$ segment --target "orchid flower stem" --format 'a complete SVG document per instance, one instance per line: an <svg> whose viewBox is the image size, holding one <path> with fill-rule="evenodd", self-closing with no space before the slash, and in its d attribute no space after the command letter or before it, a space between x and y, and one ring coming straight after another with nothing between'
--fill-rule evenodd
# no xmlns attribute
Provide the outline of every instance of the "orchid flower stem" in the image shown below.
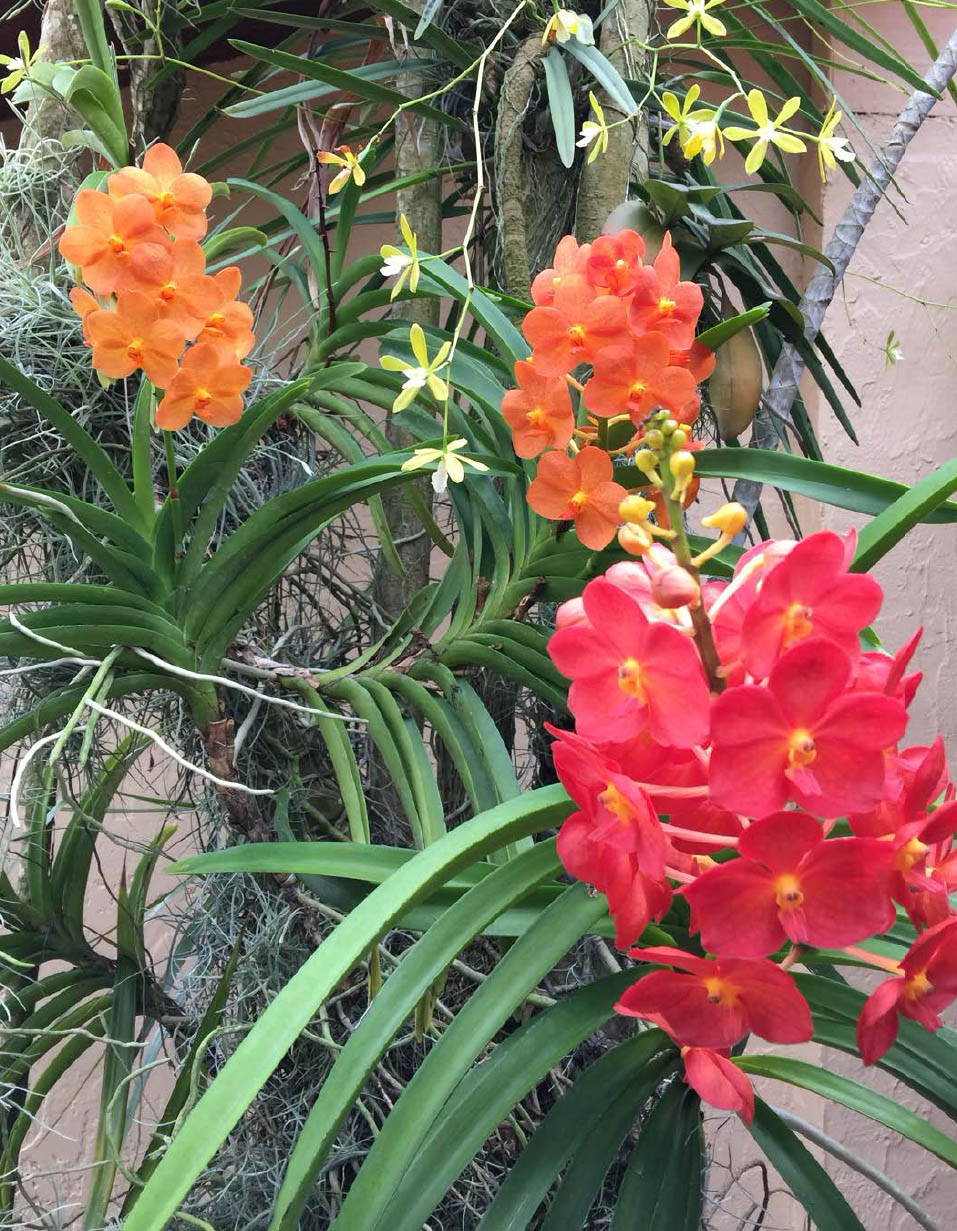
<svg viewBox="0 0 957 1231"><path fill-rule="evenodd" d="M879 969L885 970L894 975L901 975L902 971L900 964L892 958L873 953L865 949L855 946L845 946L841 951L849 956L867 963Z"/></svg>
<svg viewBox="0 0 957 1231"><path fill-rule="evenodd" d="M736 847L738 843L737 837L687 829L666 823L662 823L661 827L664 833L673 838L686 841L693 841L713 846L717 848Z"/></svg>
<svg viewBox="0 0 957 1231"><path fill-rule="evenodd" d="M724 691L725 681L720 670L720 661L715 644L711 625L703 605L700 601L697 605L690 608L695 640L712 692L718 694ZM700 582L699 571L692 562L692 554L684 527L683 510L680 500L674 499L670 494L672 483L667 461L662 458L662 468L665 482L662 493L674 537L671 544L676 560L696 581Z"/></svg>
<svg viewBox="0 0 957 1231"><path fill-rule="evenodd" d="M183 533L182 512L179 489L173 435L172 431L164 430L164 441L168 483L168 498L170 502L173 527L174 543L174 568L183 556Z"/></svg>
<svg viewBox="0 0 957 1231"><path fill-rule="evenodd" d="M688 884L693 883L696 878L689 874L670 867L665 867L665 873L668 878L681 883Z"/></svg>

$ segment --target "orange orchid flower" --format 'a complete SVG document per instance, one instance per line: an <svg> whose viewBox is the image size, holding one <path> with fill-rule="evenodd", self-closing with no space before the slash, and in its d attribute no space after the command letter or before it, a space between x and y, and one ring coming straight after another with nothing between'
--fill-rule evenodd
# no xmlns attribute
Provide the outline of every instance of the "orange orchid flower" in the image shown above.
<svg viewBox="0 0 957 1231"><path fill-rule="evenodd" d="M82 324L84 340L89 342L87 324L87 319L92 312L100 310L101 305L98 299L82 287L73 287L69 294L70 301Z"/></svg>
<svg viewBox="0 0 957 1231"><path fill-rule="evenodd" d="M90 312L84 319L84 325L93 349L92 366L103 375L112 379L124 378L141 367L149 380L164 389L176 375L179 357L185 346L184 332L174 323L162 320L157 305L141 292L130 291L119 294L116 310L99 309Z"/></svg>
<svg viewBox="0 0 957 1231"><path fill-rule="evenodd" d="M179 240L167 250L167 261L155 290L156 302L162 318L171 321L181 328L188 339L194 338L203 328L207 317L218 304L221 297L220 292L212 277L205 273L205 256L201 247L196 242Z"/></svg>
<svg viewBox="0 0 957 1231"><path fill-rule="evenodd" d="M554 520L573 520L578 537L585 546L593 550L600 550L612 540L620 522L619 505L628 494L624 487L612 480L613 464L606 451L589 445L573 457L557 451L546 453L539 463L537 476L529 486L527 497L529 505L542 516Z"/></svg>
<svg viewBox="0 0 957 1231"><path fill-rule="evenodd" d="M694 396L696 388L694 376L687 368L670 366L670 351L667 341L660 333L650 332L624 346L609 346L596 355L593 378L585 385L584 403L591 413L606 417L627 412L639 424L657 405L675 413Z"/></svg>
<svg viewBox="0 0 957 1231"><path fill-rule="evenodd" d="M239 267L231 266L220 271L212 277L217 289L218 299L207 317L203 328L197 337L198 342L215 344L224 352L239 362L247 356L255 344L255 336L252 330L253 314L248 305L236 299L242 282Z"/></svg>
<svg viewBox="0 0 957 1231"><path fill-rule="evenodd" d="M646 266L641 270L630 309L630 323L637 336L651 329L664 334L672 347L679 349L691 348L694 340L694 334L703 305L703 292L696 283L680 280L680 260L669 233L665 234L660 251L651 268Z"/></svg>
<svg viewBox="0 0 957 1231"><path fill-rule="evenodd" d="M78 193L75 205L77 223L66 228L59 242L59 250L64 259L82 269L83 279L95 294L106 296L119 291L135 289L141 283L156 283L166 258L167 236L157 223L149 203L141 197L131 197L115 200L98 191L86 189Z"/></svg>
<svg viewBox="0 0 957 1231"><path fill-rule="evenodd" d="M523 321L523 331L534 352L533 361L536 369L545 376L565 375L582 362L592 362L601 347L628 337L626 310L623 300L611 295L599 295L581 274L568 274L555 289L552 306L533 307Z"/></svg>
<svg viewBox="0 0 957 1231"><path fill-rule="evenodd" d="M560 377L545 377L536 371L530 362L520 360L515 363L515 375L519 388L507 390L500 410L512 430L514 448L517 455L524 458L534 457L549 448L563 449L568 443L574 431L575 419L566 381Z"/></svg>
<svg viewBox="0 0 957 1231"><path fill-rule="evenodd" d="M252 370L225 356L217 346L209 343L198 343L187 352L180 369L166 388L166 392L157 410L156 425L165 430L177 430L185 426L195 414L213 427L223 427L239 421L243 407L242 395L252 379Z"/></svg>
<svg viewBox="0 0 957 1231"><path fill-rule="evenodd" d="M160 143L150 147L144 156L142 168L126 167L112 175L107 182L111 198L122 199L131 196L145 198L151 207L155 220L179 240L200 239L207 233L207 221L205 211L212 198L212 188L208 181L195 173L184 173L180 160L173 149L167 145Z"/></svg>

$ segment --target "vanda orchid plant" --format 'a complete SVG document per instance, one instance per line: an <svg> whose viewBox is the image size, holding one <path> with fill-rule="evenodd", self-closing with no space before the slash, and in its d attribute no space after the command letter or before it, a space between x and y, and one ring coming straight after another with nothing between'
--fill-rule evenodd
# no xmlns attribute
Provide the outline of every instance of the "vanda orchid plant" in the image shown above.
<svg viewBox="0 0 957 1231"><path fill-rule="evenodd" d="M555 769L577 807L559 832L558 850L566 870L606 894L619 946L655 968L622 994L617 1010L660 1026L681 1049L687 1081L711 1104L754 1117L754 1090L730 1054L751 1035L789 1045L812 1039L812 1015L790 970L842 957L888 975L860 1011L856 1037L864 1063L875 1064L894 1042L903 1016L935 1032L957 993L957 917L948 896L957 886L957 804L940 737L929 746L901 746L920 673L907 673L920 633L893 655L866 648L861 639L882 608L882 590L872 577L852 572L858 536L821 532L804 539L760 542L738 556L730 580L701 579L701 571L745 525L745 509L726 503L702 521L720 537L693 556L683 524L694 468L697 382L710 371L711 354L694 339L702 292L681 280L668 236L653 264L645 265L641 237L628 231L581 246L570 236L559 244L554 266L538 276L524 330L533 354L515 368L520 389L507 393L502 407L522 457L543 453L527 500L541 515L573 522L583 543L600 550L615 535L636 561L616 563L559 608L548 654L570 684L573 731L551 728ZM664 918L677 895L690 909L688 949L639 943L650 921ZM859 946L893 929L900 906L918 934L906 953L894 958ZM568 386L577 393L588 416L579 428ZM583 385L571 375L584 363L592 372ZM630 495L613 475L644 485ZM613 466L612 457L633 458L631 466Z"/></svg>

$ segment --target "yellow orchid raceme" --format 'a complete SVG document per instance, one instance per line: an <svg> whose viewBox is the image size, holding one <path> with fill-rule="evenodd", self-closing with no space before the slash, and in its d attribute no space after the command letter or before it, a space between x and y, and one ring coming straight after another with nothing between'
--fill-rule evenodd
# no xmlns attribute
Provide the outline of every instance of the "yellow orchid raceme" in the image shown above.
<svg viewBox="0 0 957 1231"><path fill-rule="evenodd" d="M834 136L835 132L842 119L843 112L836 109L836 98L833 98L829 110L825 117L820 131L816 139L819 168L822 182L826 182L828 170L836 169L837 161L851 162L856 158L847 138Z"/></svg>
<svg viewBox="0 0 957 1231"><path fill-rule="evenodd" d="M673 23L666 32L666 37L670 40L679 38L694 25L698 28L699 33L703 31L716 37L724 37L727 32L726 26L718 19L712 16L709 11L724 2L724 0L664 0L669 7L684 10L685 15Z"/></svg>
<svg viewBox="0 0 957 1231"><path fill-rule="evenodd" d="M444 492L450 479L453 483L461 483L465 476L465 465L483 473L489 469L486 464L458 453L469 442L464 438L458 438L449 442L441 448L427 447L415 449L411 457L402 464L401 470L406 472L419 469L434 462L439 463L432 477L432 487L438 495Z"/></svg>
<svg viewBox="0 0 957 1231"><path fill-rule="evenodd" d="M392 290L390 299L394 300L401 291L407 279L411 293L416 294L420 276L420 267L417 246L417 239L405 215L400 214L400 229L409 251L404 252L393 245L385 244L379 250L384 263L379 272L385 277L399 276Z"/></svg>
<svg viewBox="0 0 957 1231"><path fill-rule="evenodd" d="M359 161L358 155L347 145L336 146L334 151L318 151L317 160L320 164L329 165L338 165L343 168L332 180L329 186L330 195L336 194L351 181L361 188L366 180L365 172Z"/></svg>
<svg viewBox="0 0 957 1231"><path fill-rule="evenodd" d="M807 145L796 135L782 130L781 126L799 110L801 100L797 95L786 101L775 119L771 120L768 112L767 101L761 91L752 88L747 97L748 107L757 129L732 126L724 129L724 136L729 140L751 140L755 143L746 160L745 169L748 174L754 174L764 162L770 145L774 145L784 153L804 153Z"/></svg>
<svg viewBox="0 0 957 1231"><path fill-rule="evenodd" d="M40 55L44 52L45 48L41 46L31 53L28 36L22 29L18 34L17 42L20 55L14 56L0 55L0 67L8 69L7 73L0 84L0 94L4 95L15 89L27 76L30 68Z"/></svg>
<svg viewBox="0 0 957 1231"><path fill-rule="evenodd" d="M400 412L410 405L420 389L427 388L437 401L444 401L448 396L448 385L436 372L447 360L451 347L449 340L443 343L433 359L429 359L425 334L418 322L410 327L410 345L418 365L408 363L399 357L387 354L380 357L380 364L385 370L405 373L404 385L393 402L393 412Z"/></svg>
<svg viewBox="0 0 957 1231"><path fill-rule="evenodd" d="M580 14L570 9L559 9L549 18L544 31L542 41L543 45L550 40L563 44L568 42L573 38L583 45L594 45L594 35L592 18L585 14Z"/></svg>
<svg viewBox="0 0 957 1231"><path fill-rule="evenodd" d="M696 84L689 87L682 105L674 93L666 90L662 96L662 107L673 123L663 136L663 144L667 145L676 134L684 156L689 160L700 153L707 166L724 153L723 135L718 124L717 112L708 108L694 108L700 93L700 87Z"/></svg>
<svg viewBox="0 0 957 1231"><path fill-rule="evenodd" d="M583 121L579 139L576 144L580 148L587 148L592 146L587 158L588 163L594 162L597 157L607 151L608 145L608 129L603 110L593 92L589 92L589 100L595 119Z"/></svg>

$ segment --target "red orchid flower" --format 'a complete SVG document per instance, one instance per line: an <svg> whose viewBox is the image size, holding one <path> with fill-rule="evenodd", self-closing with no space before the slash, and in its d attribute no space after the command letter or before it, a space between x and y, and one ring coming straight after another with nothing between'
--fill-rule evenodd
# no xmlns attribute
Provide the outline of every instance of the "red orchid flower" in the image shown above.
<svg viewBox="0 0 957 1231"><path fill-rule="evenodd" d="M589 627L579 625L558 630L549 641L549 652L557 668L572 680L568 704L576 718L577 731L588 740L626 740L640 735L647 729L658 743L687 748L703 743L709 733L708 688L694 644L675 628L658 621L649 621L637 602L618 587L601 577L587 584L582 597Z"/></svg>
<svg viewBox="0 0 957 1231"><path fill-rule="evenodd" d="M901 1016L911 1019L935 1033L943 1024L939 1015L957 996L957 917L950 917L926 932L915 942L901 964L902 975L883 982L869 997L859 1017L857 1028L858 1047L865 1064L873 1064L883 1056L896 1040Z"/></svg>
<svg viewBox="0 0 957 1231"><path fill-rule="evenodd" d="M691 907L691 929L700 932L704 948L727 956L756 957L776 952L786 940L821 947L845 946L886 931L896 921L889 885L894 855L885 842L855 838L826 839L820 822L805 813L785 810L754 822L738 839L738 858L711 868L682 890Z"/></svg>
<svg viewBox="0 0 957 1231"><path fill-rule="evenodd" d="M685 1080L707 1104L715 1108L736 1112L748 1126L752 1123L754 1114L754 1089L747 1075L730 1060L728 1049L717 1050L709 1048L684 1046L681 1050L685 1071Z"/></svg>
<svg viewBox="0 0 957 1231"><path fill-rule="evenodd" d="M756 599L747 613L743 628L744 664L753 677L764 679L783 652L809 636L824 637L838 645L854 659L859 652L859 631L873 621L880 609L883 596L881 588L870 575L847 573L848 553L852 555L857 536L849 536L848 543L832 532L819 532L798 543L765 578Z"/></svg>
<svg viewBox="0 0 957 1231"><path fill-rule="evenodd" d="M644 976L626 990L615 1007L618 1012L648 1020L665 1029L680 1045L721 1049L731 1047L750 1032L775 1043L801 1043L811 1038L813 1029L810 1012L791 976L766 958L699 958L667 945L633 950L630 955L640 960L675 966L678 970L656 970Z"/></svg>
<svg viewBox="0 0 957 1231"><path fill-rule="evenodd" d="M605 289L608 293L621 297L629 296L636 288L640 280L645 250L644 241L638 233L632 230L626 230L613 235L602 235L593 242L585 266L586 276L593 286Z"/></svg>
<svg viewBox="0 0 957 1231"><path fill-rule="evenodd" d="M721 806L755 817L781 809L790 799L819 816L827 818L873 807L881 798L884 780L884 749L897 743L907 724L907 714L903 704L885 694L847 691L853 674L850 658L833 643L817 637L803 641L777 661L765 686L742 684L719 695L713 706L710 781L712 799Z"/></svg>

